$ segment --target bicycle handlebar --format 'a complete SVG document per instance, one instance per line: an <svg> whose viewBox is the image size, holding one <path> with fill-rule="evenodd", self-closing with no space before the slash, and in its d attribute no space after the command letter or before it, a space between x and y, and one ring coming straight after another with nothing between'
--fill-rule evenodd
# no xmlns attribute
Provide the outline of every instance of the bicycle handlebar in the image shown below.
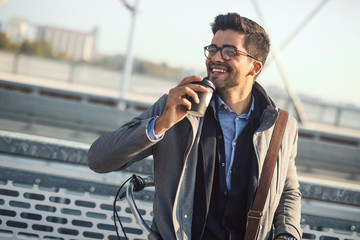
<svg viewBox="0 0 360 240"><path fill-rule="evenodd" d="M161 236L157 233L151 230L151 229L146 223L142 217L135 203L133 196L133 191L137 192L142 190L146 187L154 186L154 177L150 176L146 178L145 179L141 177L134 174L132 179L131 179L126 191L126 197L130 208L136 220L140 226L147 236L149 240L162 240Z"/></svg>

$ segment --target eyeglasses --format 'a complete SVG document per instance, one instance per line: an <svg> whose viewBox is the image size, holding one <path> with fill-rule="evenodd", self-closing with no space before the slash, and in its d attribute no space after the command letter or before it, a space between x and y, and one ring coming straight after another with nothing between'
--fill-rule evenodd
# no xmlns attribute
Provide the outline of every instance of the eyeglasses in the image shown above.
<svg viewBox="0 0 360 240"><path fill-rule="evenodd" d="M240 50L234 46L230 45L225 45L224 47L220 48L219 48L215 45L209 45L204 47L204 53L207 58L210 59L215 56L218 50L220 50L221 56L223 59L227 61L233 58L234 56L242 54L246 56L254 59L257 60L255 57L245 52Z"/></svg>

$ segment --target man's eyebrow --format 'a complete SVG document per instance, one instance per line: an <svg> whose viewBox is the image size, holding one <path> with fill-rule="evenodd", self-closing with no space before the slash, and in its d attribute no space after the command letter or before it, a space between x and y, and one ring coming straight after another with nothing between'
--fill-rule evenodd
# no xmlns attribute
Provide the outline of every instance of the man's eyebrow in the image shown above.
<svg viewBox="0 0 360 240"><path fill-rule="evenodd" d="M235 46L230 44L224 44L220 47L222 48L227 46L237 48L235 49L239 49ZM215 46L217 48L219 48L219 46L217 46L218 45L211 43L213 44L208 45L211 46Z"/></svg>

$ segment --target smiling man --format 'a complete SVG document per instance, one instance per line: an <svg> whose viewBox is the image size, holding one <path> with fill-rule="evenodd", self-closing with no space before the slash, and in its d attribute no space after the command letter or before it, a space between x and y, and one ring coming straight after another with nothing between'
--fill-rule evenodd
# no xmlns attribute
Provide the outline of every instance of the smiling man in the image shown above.
<svg viewBox="0 0 360 240"><path fill-rule="evenodd" d="M101 173L120 170L148 156L153 155L155 184L154 215L152 229L167 240L178 239L193 239L214 240L229 239L233 240L244 239L248 224L248 213L252 205L271 137L278 117L278 109L263 89L256 81L269 53L270 43L268 36L262 27L253 21L234 13L217 16L211 26L214 35L210 45L204 47L208 76L216 88L204 117L198 117L187 114L191 106L188 96L199 102L198 93L210 91L205 87L195 83L202 81L202 77L194 76L185 78L152 106L138 117L116 130L103 135L92 144L88 156L90 169ZM297 150L297 121L289 116L286 126L269 190L262 215L257 239L301 239L300 216L301 198L295 164L295 158Z"/></svg>

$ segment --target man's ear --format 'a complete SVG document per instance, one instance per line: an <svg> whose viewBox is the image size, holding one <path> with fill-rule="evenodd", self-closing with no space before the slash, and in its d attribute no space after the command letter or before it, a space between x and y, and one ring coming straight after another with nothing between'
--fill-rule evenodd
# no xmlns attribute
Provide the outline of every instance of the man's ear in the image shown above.
<svg viewBox="0 0 360 240"><path fill-rule="evenodd" d="M253 65L251 70L250 71L250 75L255 77L258 73L259 74L263 66L261 62L256 60L255 59L252 63L252 65Z"/></svg>

